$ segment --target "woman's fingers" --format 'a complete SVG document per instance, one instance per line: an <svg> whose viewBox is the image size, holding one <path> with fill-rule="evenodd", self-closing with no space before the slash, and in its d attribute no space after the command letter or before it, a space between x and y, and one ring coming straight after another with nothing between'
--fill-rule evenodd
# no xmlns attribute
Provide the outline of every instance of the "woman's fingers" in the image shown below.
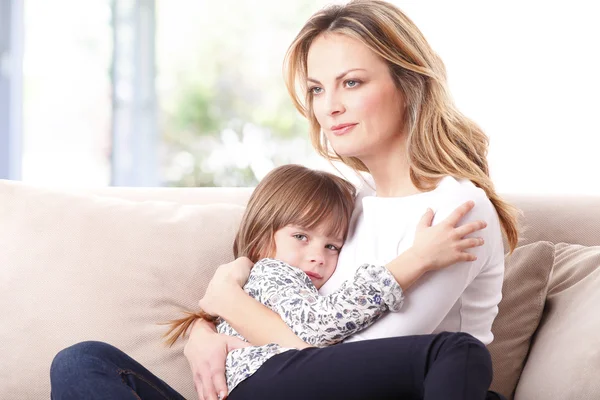
<svg viewBox="0 0 600 400"><path fill-rule="evenodd" d="M473 209L474 205L474 201L467 201L460 206L451 213L444 221L451 226L455 227L458 223L469 211Z"/></svg>
<svg viewBox="0 0 600 400"><path fill-rule="evenodd" d="M204 384L203 387L203 400L218 400L218 398L214 389L214 387L211 381L211 384Z"/></svg>
<svg viewBox="0 0 600 400"><path fill-rule="evenodd" d="M204 397L203 393L203 389L202 384L194 380L194 384L198 397L199 400L205 400Z"/></svg>
<svg viewBox="0 0 600 400"><path fill-rule="evenodd" d="M225 372L223 371L221 372L215 372L213 375L214 392L219 400L223 400L226 397L227 393L227 385L225 377Z"/></svg>
<svg viewBox="0 0 600 400"><path fill-rule="evenodd" d="M219 371L213 370L215 371L208 371L203 380L203 392L204 400L223 400L227 392L226 388L227 388L224 371L217 372Z"/></svg>
<svg viewBox="0 0 600 400"><path fill-rule="evenodd" d="M196 391L200 400L217 400L219 392L224 391L224 396L227 392L227 386L225 380L225 366L228 349L228 340L229 336L219 334L213 331L214 327L212 327L205 321L196 321L190 333L190 336L184 348L184 354L190 365L191 370Z"/></svg>
<svg viewBox="0 0 600 400"><path fill-rule="evenodd" d="M205 388L204 392L205 400L222 400L225 396L227 392L227 386L225 378L225 363L209 361L210 365L209 365L203 378L203 382L208 383Z"/></svg>

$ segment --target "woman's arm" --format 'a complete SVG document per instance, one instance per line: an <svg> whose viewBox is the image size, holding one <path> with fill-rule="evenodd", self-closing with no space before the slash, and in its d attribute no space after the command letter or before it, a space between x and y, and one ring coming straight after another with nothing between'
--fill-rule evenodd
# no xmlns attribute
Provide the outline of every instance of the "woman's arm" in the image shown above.
<svg viewBox="0 0 600 400"><path fill-rule="evenodd" d="M279 315L250 296L242 288L248 279L253 263L247 257L241 257L230 263L218 267L206 290L204 297L200 300L199 305L205 312L222 317L238 332L253 345L259 346L271 343L276 343L284 347L301 348L309 347L309 345L296 336L292 330L282 320Z"/></svg>
<svg viewBox="0 0 600 400"><path fill-rule="evenodd" d="M251 343L256 346L259 346L271 343L276 343L283 347L287 347L301 349L311 346L296 335L277 313L250 296L241 288L236 285L229 285L226 291L228 300L222 303L218 309L218 315L225 320L238 332Z"/></svg>

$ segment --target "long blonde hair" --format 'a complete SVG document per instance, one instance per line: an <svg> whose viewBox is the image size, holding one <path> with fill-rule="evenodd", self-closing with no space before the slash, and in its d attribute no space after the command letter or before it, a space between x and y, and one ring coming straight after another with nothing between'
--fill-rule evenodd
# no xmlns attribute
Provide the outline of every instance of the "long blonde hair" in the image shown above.
<svg viewBox="0 0 600 400"><path fill-rule="evenodd" d="M261 181L253 191L249 200L234 242L233 253L235 258L244 256L255 262L265 257L274 257L275 253L274 235L280 229L291 224L310 229L324 223L328 228L325 234L346 237L354 204L355 192L354 186L344 179L323 171L313 170L300 165L289 164L273 169ZM200 309L196 312L183 311L185 317L164 323L170 327L163 336L170 347L190 329L195 320L204 319L213 322L217 319Z"/></svg>
<svg viewBox="0 0 600 400"><path fill-rule="evenodd" d="M329 6L314 14L305 24L288 49L284 62L284 74L287 88L296 107L309 121L311 142L318 153L331 161L340 161L357 171L369 172L364 163L357 158L340 156L330 149L312 109L312 95L307 89L307 57L312 42L323 33L339 33L358 40L386 62L396 86L403 93L406 104L407 158L409 162L411 180L418 189L425 191L432 190L442 177L449 175L459 179L468 179L485 191L497 212L511 252L518 245L517 209L502 199L496 192L489 175L487 156L489 140L480 127L461 113L455 106L448 90L445 67L439 56L435 53L414 23L394 5L380 0L356 0L344 5Z"/></svg>

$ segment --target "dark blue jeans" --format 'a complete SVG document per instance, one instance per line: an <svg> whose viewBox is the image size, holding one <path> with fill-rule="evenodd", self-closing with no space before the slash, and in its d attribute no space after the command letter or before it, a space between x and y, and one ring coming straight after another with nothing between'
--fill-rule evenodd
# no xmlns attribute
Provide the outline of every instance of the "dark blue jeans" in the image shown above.
<svg viewBox="0 0 600 400"><path fill-rule="evenodd" d="M51 384L51 400L72 399L85 399L94 400L98 399L115 400L126 399L161 400L170 399L185 400L182 396L136 361L117 348L102 342L89 341L76 344L61 351L56 355L52 363L50 372Z"/></svg>
<svg viewBox="0 0 600 400"><path fill-rule="evenodd" d="M493 377L489 352L480 341L465 333L443 333L436 335L425 335L354 342L328 347L285 352L270 359L253 375L238 385L230 394L229 400L271 399L300 400L318 400L423 399L466 400L503 399L487 390ZM83 342L62 350L54 359L51 369L52 400L75 399L184 399L181 395L126 354L110 345L99 342Z"/></svg>

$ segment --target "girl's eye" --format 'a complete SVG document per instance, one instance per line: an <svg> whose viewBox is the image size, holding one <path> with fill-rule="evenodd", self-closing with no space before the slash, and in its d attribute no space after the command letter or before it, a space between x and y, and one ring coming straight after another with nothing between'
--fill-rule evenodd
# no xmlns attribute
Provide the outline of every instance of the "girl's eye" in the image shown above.
<svg viewBox="0 0 600 400"><path fill-rule="evenodd" d="M307 236L303 234L294 234L293 237L299 240L305 241L306 239L307 241Z"/></svg>
<svg viewBox="0 0 600 400"><path fill-rule="evenodd" d="M345 82L347 87L354 88L352 87L356 87L361 83L357 80L348 80Z"/></svg>
<svg viewBox="0 0 600 400"><path fill-rule="evenodd" d="M337 251L339 251L339 248L334 245L326 245L326 248L330 250Z"/></svg>
<svg viewBox="0 0 600 400"><path fill-rule="evenodd" d="M309 90L310 93L314 95L316 95L322 92L323 89L319 87L311 87Z"/></svg>

